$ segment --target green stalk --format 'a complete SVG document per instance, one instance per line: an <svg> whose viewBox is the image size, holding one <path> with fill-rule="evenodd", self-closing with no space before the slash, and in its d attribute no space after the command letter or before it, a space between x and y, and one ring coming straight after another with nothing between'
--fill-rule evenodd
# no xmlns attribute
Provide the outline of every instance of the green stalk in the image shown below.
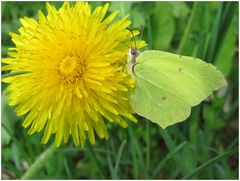
<svg viewBox="0 0 240 181"><path fill-rule="evenodd" d="M183 37L179 46L178 53L180 54L182 53L184 48L185 48L185 44L186 44L189 37L189 35L191 31L193 24L193 22L197 14L197 10L199 5L199 2L194 2L194 4L192 10L191 15L186 28L184 33Z"/></svg>
<svg viewBox="0 0 240 181"><path fill-rule="evenodd" d="M51 157L56 150L56 147L52 145L49 148L44 151L30 167L21 178L23 180L25 180L33 178L34 175L44 166L46 161Z"/></svg>

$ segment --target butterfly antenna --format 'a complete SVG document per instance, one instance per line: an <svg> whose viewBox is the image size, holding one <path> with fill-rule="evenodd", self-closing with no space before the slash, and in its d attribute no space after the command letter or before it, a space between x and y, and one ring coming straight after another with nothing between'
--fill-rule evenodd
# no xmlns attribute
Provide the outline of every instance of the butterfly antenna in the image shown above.
<svg viewBox="0 0 240 181"><path fill-rule="evenodd" d="M134 42L135 44L135 48L137 48L136 44L136 40L134 35L132 29L131 29L128 27L125 28L128 30L129 30L133 37Z"/></svg>
<svg viewBox="0 0 240 181"><path fill-rule="evenodd" d="M128 45L123 42L122 42L118 40L114 40L120 43L129 48L130 48Z"/></svg>
<svg viewBox="0 0 240 181"><path fill-rule="evenodd" d="M140 41L141 42L144 30L144 26L142 24L140 27L140 37L138 45L139 48Z"/></svg>

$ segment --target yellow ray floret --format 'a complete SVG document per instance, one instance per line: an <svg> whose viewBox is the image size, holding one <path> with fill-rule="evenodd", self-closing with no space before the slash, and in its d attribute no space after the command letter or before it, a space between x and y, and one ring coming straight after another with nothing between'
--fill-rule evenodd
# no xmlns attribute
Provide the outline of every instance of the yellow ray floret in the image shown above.
<svg viewBox="0 0 240 181"><path fill-rule="evenodd" d="M1 70L13 72L27 72L27 73L5 78L2 81L9 84L5 92L10 106L16 106L16 114L19 116L27 114L23 124L24 127L29 127L29 135L44 129L44 135L42 139L42 143L47 143L51 135L55 133L55 145L59 146L64 140L65 144L71 136L76 146L83 146L88 136L91 143L95 143L95 133L101 138L108 139L108 133L105 124L106 120L117 123L123 127L128 126L122 117L126 117L134 122L137 122L129 105L127 96L128 90L134 86L134 81L127 75L123 66L126 61L126 54L129 49L119 42L129 42L131 45L130 34L125 28L132 23L128 20L127 16L117 21L113 22L119 11L114 12L107 17L105 17L109 4L106 4L102 7L98 7L92 12L89 3L77 2L72 8L67 1L59 10L47 2L48 15L46 16L40 11L38 11L38 21L31 18L25 17L20 19L22 26L19 30L19 34L10 33L13 42L15 43L16 47L9 49L9 57L2 60L4 64Z"/></svg>

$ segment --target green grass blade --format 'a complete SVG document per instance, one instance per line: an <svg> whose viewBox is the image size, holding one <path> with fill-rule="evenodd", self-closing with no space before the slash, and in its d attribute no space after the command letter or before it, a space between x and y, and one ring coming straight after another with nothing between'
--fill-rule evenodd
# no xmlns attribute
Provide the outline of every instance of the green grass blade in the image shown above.
<svg viewBox="0 0 240 181"><path fill-rule="evenodd" d="M136 138L131 125L129 123L129 128L128 126L129 130L130 138L132 142L132 150L133 148L136 152L136 156L138 157L137 161L138 160L140 165L142 169L141 171L145 178L148 178L148 174L146 170L146 168L144 162L143 155L138 142L136 139Z"/></svg>
<svg viewBox="0 0 240 181"><path fill-rule="evenodd" d="M133 172L134 179L138 179L138 169L139 171L137 160L137 155L136 150L134 144L134 140L133 142L132 135L130 127L128 130L130 137L130 145L131 157L132 161L131 159L132 162Z"/></svg>
<svg viewBox="0 0 240 181"><path fill-rule="evenodd" d="M87 141L86 143L86 147L87 147L90 154L92 158L97 166L102 177L102 178L106 178L106 174L104 169L100 161L98 160L94 150L93 149L91 144Z"/></svg>
<svg viewBox="0 0 240 181"><path fill-rule="evenodd" d="M208 167L213 164L225 158L227 158L233 155L238 152L238 147L234 149L233 149L222 154L217 156L201 165L183 178L184 179L190 179L194 176L201 172Z"/></svg>
<svg viewBox="0 0 240 181"><path fill-rule="evenodd" d="M160 132L164 140L165 144L166 144L168 149L170 150L174 148L175 147L175 143L171 138L169 134L166 129L164 129L160 128Z"/></svg>
<svg viewBox="0 0 240 181"><path fill-rule="evenodd" d="M150 148L151 150L150 145L151 147L150 142L150 122L148 121L146 121L146 165L147 171L149 171L150 165Z"/></svg>
<svg viewBox="0 0 240 181"><path fill-rule="evenodd" d="M237 6L236 6L235 2L223 2L224 6L223 7L223 11L220 24L220 29L219 33L221 36L219 38L219 43L217 45L217 51L218 49L220 44L222 44L225 36L226 36L226 34L229 28L234 15L236 11L235 12Z"/></svg>
<svg viewBox="0 0 240 181"><path fill-rule="evenodd" d="M118 173L120 162L120 161L122 154L123 149L127 141L128 140L124 140L121 144L118 152L115 164L114 171L114 175L113 179L118 179Z"/></svg>
<svg viewBox="0 0 240 181"><path fill-rule="evenodd" d="M211 34L211 37L208 50L207 55L207 60L211 62L214 60L212 60L214 55L214 54L216 50L217 43L219 32L221 20L221 16L223 8L223 4L221 4L218 10L218 13L217 13L215 21L213 27Z"/></svg>
<svg viewBox="0 0 240 181"><path fill-rule="evenodd" d="M181 144L177 146L168 153L158 164L153 172L152 177L154 179L160 171L164 164L169 160L183 148L187 142L185 142L181 143Z"/></svg>
<svg viewBox="0 0 240 181"><path fill-rule="evenodd" d="M110 153L110 149L109 142L112 140L108 140L110 141L107 143L107 161L111 176L113 179L115 172L114 174L114 170L111 157Z"/></svg>
<svg viewBox="0 0 240 181"><path fill-rule="evenodd" d="M72 178L72 176L68 162L67 158L65 156L63 162L64 160L64 166L66 173L66 174L69 180L70 179Z"/></svg>
<svg viewBox="0 0 240 181"><path fill-rule="evenodd" d="M22 177L23 178L20 178L24 180L33 178L33 177L45 164L46 160L47 160L53 155L56 150L56 147L52 145L49 148L44 151L30 167L25 173Z"/></svg>
<svg viewBox="0 0 240 181"><path fill-rule="evenodd" d="M176 144L169 134L167 130L165 129L160 128L160 133L162 136L164 141L167 146L168 150L170 151L175 148ZM183 176L185 172L184 173L184 169L181 165L181 157L179 155L175 155L173 158L176 164L177 166L178 164L179 171L180 171Z"/></svg>
<svg viewBox="0 0 240 181"><path fill-rule="evenodd" d="M239 140L239 138L237 136L230 144L227 148L227 150L229 150L233 148L234 146L238 144Z"/></svg>
<svg viewBox="0 0 240 181"><path fill-rule="evenodd" d="M182 39L179 46L178 52L179 54L183 53L184 47L185 47L189 36L192 28L195 17L196 17L199 4L199 2L194 2L194 4L192 10L191 15L186 28Z"/></svg>

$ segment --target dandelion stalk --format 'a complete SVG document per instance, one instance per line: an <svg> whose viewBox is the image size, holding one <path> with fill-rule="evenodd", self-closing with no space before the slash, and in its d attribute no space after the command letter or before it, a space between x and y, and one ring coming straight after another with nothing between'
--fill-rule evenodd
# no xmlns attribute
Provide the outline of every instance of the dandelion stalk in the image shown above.
<svg viewBox="0 0 240 181"><path fill-rule="evenodd" d="M48 148L48 149L44 151L30 167L25 173L22 177L21 179L24 180L33 178L33 177L45 164L46 160L48 160L53 154L56 150L56 147L52 145Z"/></svg>

